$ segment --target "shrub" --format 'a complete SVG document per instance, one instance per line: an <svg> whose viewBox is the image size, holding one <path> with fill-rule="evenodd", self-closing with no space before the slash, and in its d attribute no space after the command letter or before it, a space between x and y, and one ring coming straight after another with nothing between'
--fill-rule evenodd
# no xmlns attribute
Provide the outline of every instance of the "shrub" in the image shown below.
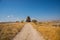
<svg viewBox="0 0 60 40"><path fill-rule="evenodd" d="M20 22L23 23L25 21L23 20Z"/></svg>
<svg viewBox="0 0 60 40"><path fill-rule="evenodd" d="M38 21L36 20L32 20L32 22L36 23Z"/></svg>
<svg viewBox="0 0 60 40"><path fill-rule="evenodd" d="M19 21L16 21L17 24Z"/></svg>

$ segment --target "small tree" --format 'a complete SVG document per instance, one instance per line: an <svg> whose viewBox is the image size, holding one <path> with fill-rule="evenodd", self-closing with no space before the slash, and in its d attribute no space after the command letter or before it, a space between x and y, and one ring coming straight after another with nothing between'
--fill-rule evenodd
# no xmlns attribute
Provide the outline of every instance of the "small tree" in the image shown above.
<svg viewBox="0 0 60 40"><path fill-rule="evenodd" d="M37 20L34 19L34 20L31 21L37 25Z"/></svg>
<svg viewBox="0 0 60 40"><path fill-rule="evenodd" d="M35 23L38 21L34 19L34 20L31 21Z"/></svg>
<svg viewBox="0 0 60 40"><path fill-rule="evenodd" d="M17 24L19 21L16 21Z"/></svg>
<svg viewBox="0 0 60 40"><path fill-rule="evenodd" d="M28 16L26 20L26 22L31 22L31 18Z"/></svg>

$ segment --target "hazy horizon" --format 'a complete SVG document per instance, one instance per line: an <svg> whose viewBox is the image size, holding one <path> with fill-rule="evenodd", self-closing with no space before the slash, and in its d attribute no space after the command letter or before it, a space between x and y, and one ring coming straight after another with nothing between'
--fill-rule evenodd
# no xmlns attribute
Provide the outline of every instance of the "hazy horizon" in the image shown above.
<svg viewBox="0 0 60 40"><path fill-rule="evenodd" d="M0 0L0 22L13 21L18 21L25 20L27 16L29 16L33 19L35 19L41 21L54 20L60 20L60 0Z"/></svg>

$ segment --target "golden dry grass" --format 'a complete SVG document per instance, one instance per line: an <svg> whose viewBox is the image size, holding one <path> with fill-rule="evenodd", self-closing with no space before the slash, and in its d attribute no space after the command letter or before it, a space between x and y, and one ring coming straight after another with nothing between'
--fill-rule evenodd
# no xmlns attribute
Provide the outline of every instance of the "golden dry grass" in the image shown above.
<svg viewBox="0 0 60 40"><path fill-rule="evenodd" d="M0 24L0 40L12 40L15 35L19 32L21 31L19 30L21 30L25 23L5 23L3 24L4 23Z"/></svg>
<svg viewBox="0 0 60 40"><path fill-rule="evenodd" d="M46 40L60 40L60 26L57 26L56 23L52 23L54 22L50 23L46 22L47 23L42 22L44 23L40 22L42 23L37 22L39 23L31 23L36 30L37 28L37 32L38 31L43 35ZM12 40L15 35L19 32L20 32L20 31L24 25L25 24L27 23L6 23L4 24L0 24L0 40Z"/></svg>
<svg viewBox="0 0 60 40"><path fill-rule="evenodd" d="M30 23L34 26L33 27L37 29L37 31L38 31L43 35L46 40L60 40L60 23L58 26L57 24L52 22L53 23L47 23L49 22L44 23L40 22L42 23Z"/></svg>

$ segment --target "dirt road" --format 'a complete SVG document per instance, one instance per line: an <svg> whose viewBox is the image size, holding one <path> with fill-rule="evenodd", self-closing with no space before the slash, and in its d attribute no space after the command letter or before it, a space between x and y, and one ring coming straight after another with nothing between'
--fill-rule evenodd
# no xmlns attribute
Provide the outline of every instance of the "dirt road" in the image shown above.
<svg viewBox="0 0 60 40"><path fill-rule="evenodd" d="M16 36L16 37L12 39L14 40L44 40L43 36L40 35L42 34L40 34L35 30L37 29L34 29L30 23L29 23L25 24L25 25L22 29Z"/></svg>

